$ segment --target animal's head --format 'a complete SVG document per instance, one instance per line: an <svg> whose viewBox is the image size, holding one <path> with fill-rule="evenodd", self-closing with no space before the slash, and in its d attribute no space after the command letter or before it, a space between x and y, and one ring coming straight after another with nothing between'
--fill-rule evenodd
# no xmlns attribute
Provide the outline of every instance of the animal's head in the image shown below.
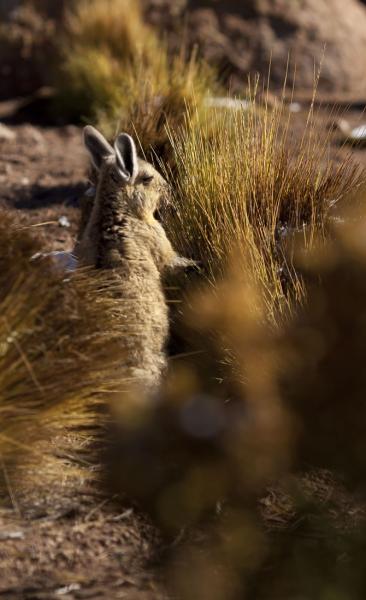
<svg viewBox="0 0 366 600"><path fill-rule="evenodd" d="M106 185L115 193L121 192L121 209L126 215L133 217L133 227L130 222L130 230L134 232L133 239L128 240L130 251L139 252L146 250L152 257L157 267L160 272L167 268L183 268L194 265L193 261L178 256L172 247L159 220L159 209L161 205L169 196L169 187L166 181L151 164L139 158L134 141L131 136L125 133L119 134L112 147L107 141L95 128L88 126L84 128L84 141L92 160L93 165L97 173L97 184L102 181Z"/></svg>
<svg viewBox="0 0 366 600"><path fill-rule="evenodd" d="M131 136L122 132L116 139L113 146L92 126L86 126L84 130L84 143L91 157L92 163L96 171L98 182L101 178L115 191L121 190L125 199L129 200L129 209L137 213L152 214L159 208L160 204L169 197L169 187L167 182L151 164L139 158L134 141Z"/></svg>

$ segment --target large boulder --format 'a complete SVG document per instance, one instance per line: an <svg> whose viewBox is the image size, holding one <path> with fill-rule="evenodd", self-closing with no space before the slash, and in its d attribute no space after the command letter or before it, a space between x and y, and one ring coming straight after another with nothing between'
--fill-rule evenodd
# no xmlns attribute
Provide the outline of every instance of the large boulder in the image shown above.
<svg viewBox="0 0 366 600"><path fill-rule="evenodd" d="M54 21L46 17L29 4L19 3L19 6L8 12L4 18L0 20L0 100L30 94L49 82L52 63L58 51L57 46L56 26Z"/></svg>
<svg viewBox="0 0 366 600"><path fill-rule="evenodd" d="M63 14L65 8L73 5L73 0L0 0L0 19L11 19L15 10L24 7L30 7L34 9L38 12L50 18L60 18Z"/></svg>
<svg viewBox="0 0 366 600"><path fill-rule="evenodd" d="M281 86L284 80L289 53L292 66L289 71L288 82L291 86L294 79L293 66L296 62L296 76L297 88L312 88L314 83L314 70L322 62L320 89L327 92L359 95L366 93L366 4L359 0L283 0L185 0L185 7L188 39L191 44L198 43L206 57L218 66L222 74L238 88L245 81L247 73L258 72L266 77L271 62L271 79L275 86ZM149 0L151 17L157 22L159 9L165 21L169 15L167 0ZM178 20L175 14L175 28ZM179 21L182 22L182 12Z"/></svg>
<svg viewBox="0 0 366 600"><path fill-rule="evenodd" d="M0 0L0 15L1 19L6 19L12 11L19 7L22 3L22 0Z"/></svg>

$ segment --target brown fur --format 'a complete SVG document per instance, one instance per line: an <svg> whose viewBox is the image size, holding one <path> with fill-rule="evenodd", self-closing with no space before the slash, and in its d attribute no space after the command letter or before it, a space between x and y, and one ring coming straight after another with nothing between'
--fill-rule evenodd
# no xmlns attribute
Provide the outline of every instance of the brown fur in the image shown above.
<svg viewBox="0 0 366 600"><path fill-rule="evenodd" d="M125 162L118 155L118 149L113 150L93 128L87 128L87 135L96 136L92 143L96 142L98 149L92 148L91 152L94 164L99 173L95 199L89 220L76 248L76 253L80 264L105 269L111 269L116 287L116 293L121 299L121 310L127 323L126 335L123 342L128 351L127 372L146 390L156 390L166 364L165 345L168 334L168 311L162 286L161 277L166 269L186 265L190 262L178 257L171 245L162 226L155 217L155 212L168 193L168 185L152 165L132 155L129 146L125 152ZM127 176L123 173L126 166ZM128 144L133 143L130 137ZM86 143L90 150L87 138Z"/></svg>

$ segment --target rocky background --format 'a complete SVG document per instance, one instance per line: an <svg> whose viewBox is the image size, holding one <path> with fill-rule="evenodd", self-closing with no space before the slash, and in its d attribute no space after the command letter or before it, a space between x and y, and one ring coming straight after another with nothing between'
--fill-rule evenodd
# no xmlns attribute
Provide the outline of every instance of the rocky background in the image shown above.
<svg viewBox="0 0 366 600"><path fill-rule="evenodd" d="M361 0L265 0L144 0L146 19L163 31L172 47L182 46L182 42L190 49L197 46L208 61L217 67L222 78L233 92L240 93L246 85L248 75L258 73L267 79L270 68L270 79L274 88L280 89L284 82L284 74L289 61L287 82L290 87L296 83L296 92L301 95L311 93L321 63L321 76L318 88L320 93L353 101L366 95L366 3ZM1 0L0 14L13 43L21 49L22 63L10 64L15 53L2 50L0 61L0 98L32 92L35 85L47 83L47 66L57 48L57 40L62 34L62 17L65 7L72 5L72 0L33 0L29 9L22 0ZM28 60L35 41L29 32L37 30L36 42L39 59L37 68ZM39 18L33 7L49 19Z"/></svg>
<svg viewBox="0 0 366 600"><path fill-rule="evenodd" d="M259 73L267 78L270 63L270 78L274 86L279 88L283 85L287 62L290 58L290 66L288 74L288 85L296 83L298 88L305 90L312 89L318 66L322 63L319 91L329 93L356 96L366 94L366 3L359 0L264 0L179 0L175 2L164 0L147 0L147 16L154 24L177 30L185 22L188 41L192 45L197 43L208 60L219 67L220 73L235 90L240 91L249 73ZM293 69L296 62L296 77Z"/></svg>

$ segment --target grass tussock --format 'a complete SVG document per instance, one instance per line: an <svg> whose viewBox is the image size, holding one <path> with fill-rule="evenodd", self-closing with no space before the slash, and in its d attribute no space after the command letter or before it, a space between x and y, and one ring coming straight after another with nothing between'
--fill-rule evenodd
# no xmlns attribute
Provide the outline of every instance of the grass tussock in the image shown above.
<svg viewBox="0 0 366 600"><path fill-rule="evenodd" d="M181 252L199 261L206 276L213 281L223 276L230 258L234 252L245 269L249 268L263 292L268 316L274 323L291 312L294 302L301 303L304 297L304 289L301 277L297 275L292 265L291 252L293 237L301 237L305 248L311 248L315 236L325 235L331 210L350 190L361 182L363 176L350 160L343 160L336 167L329 157L329 138L320 135L311 108L302 136L295 138L292 134L291 116L282 102L272 110L258 106L254 98L247 110L227 111L212 110L207 125L201 120L201 127L196 127L196 114L189 113L185 126L179 130L171 130L170 136L176 165L172 181L175 191L175 211L169 218L174 242Z"/></svg>
<svg viewBox="0 0 366 600"><path fill-rule="evenodd" d="M132 3L127 0L81 0L66 19L66 36L63 41L64 51L63 77L59 80L60 100L63 110L68 109L76 115L91 120L100 126L106 135L112 136L121 130L134 131L146 152L150 151L152 146L160 154L168 153L167 124L174 128L182 124L187 106L196 105L201 106L210 88L217 86L213 72L194 55L187 60L183 51L177 56L169 57L166 45L144 21L141 7L138 1Z"/></svg>
<svg viewBox="0 0 366 600"><path fill-rule="evenodd" d="M41 251L41 245L26 231L18 229L12 218L5 213L1 215L0 236L0 405L0 457L2 461L12 461L18 450L24 449L33 439L43 435L49 425L56 424L59 429L72 425L87 425L105 394L119 391L123 385L122 367L126 357L121 342L123 326L119 327L117 304L107 275L83 272L68 276L57 269L50 259L32 258Z"/></svg>

